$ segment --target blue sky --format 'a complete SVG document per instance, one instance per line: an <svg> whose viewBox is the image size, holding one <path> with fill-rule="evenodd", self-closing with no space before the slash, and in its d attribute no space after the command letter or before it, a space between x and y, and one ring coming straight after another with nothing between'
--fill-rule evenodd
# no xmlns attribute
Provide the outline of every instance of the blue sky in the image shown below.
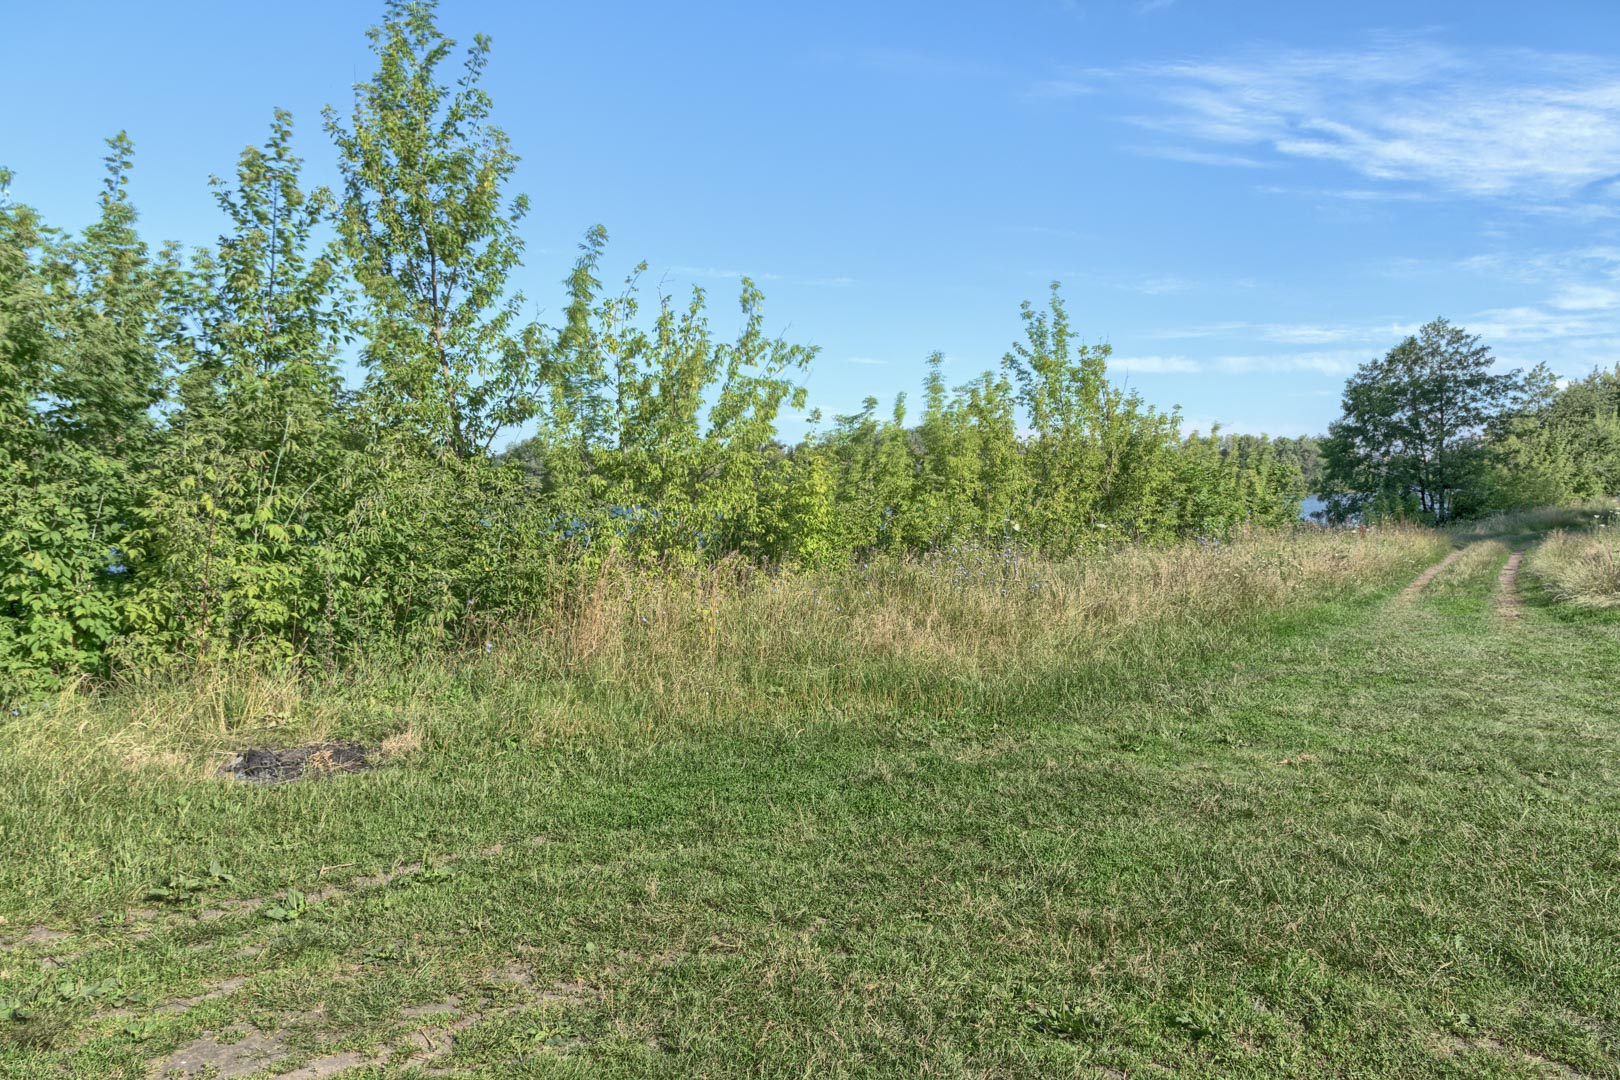
<svg viewBox="0 0 1620 1080"><path fill-rule="evenodd" d="M1620 361L1620 2L1320 3L1189 0L1004 0L1000 3L442 3L439 21L452 37L491 34L495 49L486 85L523 161L518 182L534 201L521 287L543 316L556 317L575 243L592 222L610 229L610 278L648 259L654 284L708 287L718 328L730 328L738 275L759 279L772 327L823 349L809 381L811 401L831 414L918 387L929 351L944 351L954 380L995 365L1019 330L1017 305L1061 279L1079 332L1116 350L1112 370L1159 406L1181 405L1190 425L1289 435L1318 432L1334 417L1344 375L1439 314L1479 332L1507 364L1546 362L1566 376ZM0 77L0 163L17 171L12 194L72 229L92 214L105 135L127 128L138 149L134 190L148 238L210 244L220 227L205 182L265 133L273 106L292 109L313 176L334 179L318 113L371 71L364 33L382 5L292 0L275 5L62 3L13 5Z"/></svg>

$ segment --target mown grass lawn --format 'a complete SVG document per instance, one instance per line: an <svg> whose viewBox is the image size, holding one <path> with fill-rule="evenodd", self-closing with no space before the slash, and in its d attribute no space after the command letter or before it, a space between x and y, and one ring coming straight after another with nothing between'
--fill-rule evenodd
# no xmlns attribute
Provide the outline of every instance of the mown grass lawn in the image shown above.
<svg viewBox="0 0 1620 1080"><path fill-rule="evenodd" d="M397 698L431 710L421 744L375 772L266 788L224 781L156 752L113 759L89 712L81 757L55 721L13 719L14 748L0 764L0 941L0 1074L17 1077L190 1075L244 1068L306 1076L1613 1076L1620 1068L1619 620L1566 614L1533 591L1522 618L1503 618L1492 595L1512 537L1477 537L1416 597L1396 595L1445 545L1419 536L1351 584L1230 618L1214 636L1127 626L1060 662L907 680L894 666L851 654L845 676L865 692L809 707L764 685L750 715L660 728L637 723L635 694L607 699L553 672L471 663L457 677L352 686L343 698L360 733ZM537 727L535 716L597 719Z"/></svg>

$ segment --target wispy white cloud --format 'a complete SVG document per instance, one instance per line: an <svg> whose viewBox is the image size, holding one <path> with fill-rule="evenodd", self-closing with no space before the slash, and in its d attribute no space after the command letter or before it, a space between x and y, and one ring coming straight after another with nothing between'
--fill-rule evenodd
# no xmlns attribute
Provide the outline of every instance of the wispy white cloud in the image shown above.
<svg viewBox="0 0 1620 1080"><path fill-rule="evenodd" d="M1584 284L1570 284L1563 288L1549 300L1552 307L1566 311L1575 311L1610 310L1620 307L1620 290L1612 287Z"/></svg>
<svg viewBox="0 0 1620 1080"><path fill-rule="evenodd" d="M1542 218L1569 221L1581 224L1595 224L1620 218L1620 193L1611 186L1606 191L1610 201L1606 203L1598 202L1525 202L1518 207L1527 214Z"/></svg>
<svg viewBox="0 0 1620 1080"><path fill-rule="evenodd" d="M852 356L847 358L846 362L852 364L864 366L885 366L888 361L880 359L863 356Z"/></svg>
<svg viewBox="0 0 1620 1080"><path fill-rule="evenodd" d="M1162 156L1167 149L1207 164L1252 165L1261 151L1279 158L1333 162L1372 180L1415 182L1470 196L1519 196L1556 206L1572 199L1608 204L1617 197L1608 190L1620 174L1620 64L1599 58L1517 50L1467 51L1411 39L1389 40L1351 51L1274 49L1231 58L1142 65L1069 77L1078 84L1106 83L1151 105L1129 120L1170 140L1151 149Z"/></svg>
<svg viewBox="0 0 1620 1080"><path fill-rule="evenodd" d="M1146 336L1162 339L1175 340L1206 338L1224 336L1233 331L1241 330L1253 324L1238 322L1228 322L1180 327L1167 327L1149 332Z"/></svg>
<svg viewBox="0 0 1620 1080"><path fill-rule="evenodd" d="M1534 304L1482 310L1466 322L1467 328L1487 341L1520 343L1559 340L1565 341L1614 334L1613 319L1590 311L1568 311Z"/></svg>
<svg viewBox="0 0 1620 1080"><path fill-rule="evenodd" d="M1597 244L1566 250L1508 250L1487 252L1448 261L1405 259L1391 266L1398 273L1436 272L1449 274L1457 271L1515 284L1566 289L1588 284L1620 285L1620 247Z"/></svg>
<svg viewBox="0 0 1620 1080"><path fill-rule="evenodd" d="M1269 374L1312 373L1337 376L1349 374L1372 357L1364 350L1334 350L1313 352L1222 356L1215 363L1219 371L1231 374Z"/></svg>
<svg viewBox="0 0 1620 1080"><path fill-rule="evenodd" d="M1341 343L1374 343L1410 332L1410 328L1391 322L1356 324L1291 324L1232 321L1227 322L1167 328L1156 331L1151 335L1162 339L1206 339L1245 340L1260 343L1288 345L1319 345Z"/></svg>
<svg viewBox="0 0 1620 1080"><path fill-rule="evenodd" d="M1249 156L1205 150L1175 145L1144 145L1129 147L1131 151L1140 155L1178 162L1201 165L1259 169L1268 168L1271 164Z"/></svg>
<svg viewBox="0 0 1620 1080"><path fill-rule="evenodd" d="M1227 374L1231 375L1309 373L1339 375L1350 373L1372 356L1367 350L1345 350L1217 355L1204 360L1180 356L1115 356L1109 359L1109 370L1121 376L1133 374Z"/></svg>
<svg viewBox="0 0 1620 1080"><path fill-rule="evenodd" d="M1545 363L1559 374L1578 375L1620 362L1620 249L1596 245L1567 252L1491 253L1448 261L1403 260L1396 272L1404 275L1469 273L1485 276L1526 295L1524 303L1445 313L1492 348L1500 369ZM1343 376L1417 331L1421 322L1441 313L1425 313L1411 321L1374 320L1339 324L1224 322L1162 329L1144 337L1185 342L1190 356L1174 358L1186 364L1165 365L1166 371L1239 375L1302 373Z"/></svg>
<svg viewBox="0 0 1620 1080"><path fill-rule="evenodd" d="M1391 187L1387 188L1304 188L1275 185L1265 185L1255 189L1263 194L1306 197L1316 199L1339 200L1350 202L1420 202L1432 200L1432 193Z"/></svg>
<svg viewBox="0 0 1620 1080"><path fill-rule="evenodd" d="M1341 326L1301 325L1297 324L1268 324L1259 328L1259 335L1264 341L1295 345L1313 345L1341 342L1359 336L1354 330Z"/></svg>
<svg viewBox="0 0 1620 1080"><path fill-rule="evenodd" d="M757 281L768 281L781 280L781 276L773 273L749 273L737 270L710 266L697 266L682 264L675 264L668 267L669 272L686 277L725 280L739 280L745 276Z"/></svg>
<svg viewBox="0 0 1620 1080"><path fill-rule="evenodd" d="M1620 246L1598 243L1565 250L1494 251L1452 260L1404 260L1395 271L1407 275L1471 275L1525 297L1521 303L1475 311L1459 321L1502 351L1506 350L1536 360L1546 360L1556 368L1574 364L1586 371L1593 361L1612 363L1620 357Z"/></svg>
<svg viewBox="0 0 1620 1080"><path fill-rule="evenodd" d="M1114 356L1109 359L1108 364L1110 371L1119 374L1194 374L1205 371L1205 365L1201 362L1178 356Z"/></svg>

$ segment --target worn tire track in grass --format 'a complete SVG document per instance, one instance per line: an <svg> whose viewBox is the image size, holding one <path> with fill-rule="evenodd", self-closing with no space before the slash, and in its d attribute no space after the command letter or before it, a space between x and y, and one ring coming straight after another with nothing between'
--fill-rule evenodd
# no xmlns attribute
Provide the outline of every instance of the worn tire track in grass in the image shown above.
<svg viewBox="0 0 1620 1080"><path fill-rule="evenodd" d="M186 927L219 922L231 916L244 916L289 899L289 889L273 894L220 899L194 909L168 909L144 906L129 909L123 916L124 942L137 942ZM441 869L461 862L490 860L502 854L511 845L501 842L472 851L442 853L427 862L418 861L399 864L386 871L354 877L345 883L330 885L301 892L302 902L310 905L343 900L374 892L429 870ZM0 958L12 953L24 963L37 958L42 967L66 967L91 950L109 947L114 942L100 935L92 937L39 926L15 941L0 944ZM201 996L177 999L156 1007L164 1012L177 1003L186 1006L218 996L219 984L214 984ZM551 841L544 834L526 838L529 846L543 846ZM241 983L233 977L224 983Z"/></svg>
<svg viewBox="0 0 1620 1080"><path fill-rule="evenodd" d="M1460 547L1453 550L1442 559L1424 571L1400 592L1393 602L1397 605L1411 604L1416 598L1436 577L1459 559L1468 548Z"/></svg>
<svg viewBox="0 0 1620 1080"><path fill-rule="evenodd" d="M1386 641L1412 640L1424 643L1414 656L1434 669L1435 657L1470 638L1478 652L1457 657L1474 662L1449 665L1459 681L1474 680L1480 697L1484 698L1507 677L1532 674L1532 658L1545 651L1547 642L1566 635L1565 645L1573 645L1580 631L1550 621L1544 624L1519 591L1518 578L1525 557L1542 539L1521 536L1467 541L1405 586L1368 624L1347 623L1327 636L1336 655L1353 655L1356 640L1366 638L1369 626L1379 626ZM1436 1042L1452 1055L1460 1075L1526 1075L1574 1080L1600 1076L1620 1076L1611 1058L1598 1065L1541 1034L1513 1030L1498 1020L1466 1035L1443 1033ZM1607 1017L1566 1003L1551 1028L1592 1034L1597 1054L1613 1052L1615 1027ZM1497 733L1473 743L1461 742L1447 749L1461 759L1499 750L1507 742ZM1298 754L1272 763L1281 766L1338 764L1331 755ZM1532 741L1516 766L1531 776L1541 776L1527 760L1541 752ZM1553 713L1539 701L1518 715L1538 728L1542 712ZM1488 566L1502 555L1487 550L1508 543L1515 545L1494 575ZM1414 602L1418 595L1448 570L1451 576L1420 605ZM1427 1075L1452 1075L1450 1061ZM1470 627L1467 637L1444 631L1448 621L1455 630ZM1392 653L1403 669L1411 661ZM1526 633L1534 634L1540 641L1526 640ZM1491 767L1505 767L1499 759Z"/></svg>
<svg viewBox="0 0 1620 1080"><path fill-rule="evenodd" d="M302 1014L280 1015L267 1030L258 1019L206 1030L165 1056L149 1062L147 1075L155 1080L192 1080L206 1076L245 1077L281 1067L298 1056L308 1057L306 1063L292 1071L277 1073L284 1080L325 1080L359 1070L379 1070L388 1065L405 1066L418 1075L439 1076L466 1075L462 1070L441 1065L455 1050L457 1037L482 1021L509 1016L531 1006L579 1006L596 995L581 984L563 984L541 989L528 970L514 960L489 976L488 982L509 986L519 999L501 1004L485 995L454 995L443 1000L399 1008L397 1018L411 1027L382 1040L384 1045L367 1050L345 1049L334 1052L302 1053L286 1038L287 1024L310 1020L322 1015L321 1007ZM550 1053L564 1053L574 1046L571 1042L545 1048ZM355 1032L335 1032L339 1041Z"/></svg>
<svg viewBox="0 0 1620 1080"><path fill-rule="evenodd" d="M1518 575L1525 552L1522 548L1512 552L1498 575L1494 599L1497 612L1501 617L1511 620L1517 620L1522 617L1524 608L1523 602L1518 592L1517 583Z"/></svg>

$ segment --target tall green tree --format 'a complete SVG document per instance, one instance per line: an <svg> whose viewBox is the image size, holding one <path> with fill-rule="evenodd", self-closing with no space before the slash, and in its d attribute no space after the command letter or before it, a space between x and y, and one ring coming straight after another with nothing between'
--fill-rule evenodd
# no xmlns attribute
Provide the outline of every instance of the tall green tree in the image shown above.
<svg viewBox="0 0 1620 1080"><path fill-rule="evenodd" d="M1325 493L1329 496L1330 513L1341 517L1361 510L1375 501L1410 500L1419 512L1437 522L1452 520L1460 506L1476 498L1486 460L1486 431L1520 403L1530 383L1522 372L1497 373L1489 348L1474 334L1439 318L1395 346L1385 356L1363 364L1347 382L1342 399L1343 416L1331 426L1321 445Z"/></svg>
<svg viewBox="0 0 1620 1080"><path fill-rule="evenodd" d="M1280 437L1273 440L1272 445L1278 457L1298 468L1305 493L1315 493L1321 486L1322 469L1321 456L1321 438L1313 436L1301 436L1296 438Z"/></svg>
<svg viewBox="0 0 1620 1080"><path fill-rule="evenodd" d="M886 420L877 416L878 398L868 396L860 412L834 417L834 430L827 436L827 445L838 464L838 480L835 493L847 545L856 550L895 549L907 544L915 497L916 463L905 421L905 396L897 396L891 416Z"/></svg>
<svg viewBox="0 0 1620 1080"><path fill-rule="evenodd" d="M598 226L588 233L567 283L570 297L565 324L547 336L539 376L546 390L539 433L510 452L567 517L594 521L594 534L619 533L644 552L675 557L759 550L763 530L780 539L781 520L764 525L760 487L768 471L776 492L791 472L777 442L776 421L784 407L802 407L806 393L796 378L816 355L813 347L788 343L765 332L762 292L744 277L739 298L743 326L734 342L716 341L710 332L704 291L695 288L684 306L662 294L650 330L640 319L639 280L646 264L636 266L618 293L603 295L597 273L607 234Z"/></svg>
<svg viewBox="0 0 1620 1080"><path fill-rule="evenodd" d="M341 280L340 254L332 245L317 244L317 232L332 219L336 200L324 185L305 191L301 183L303 162L292 149L293 123L290 113L276 109L265 145L247 147L239 157L234 184L213 177L216 203L231 224L210 267L216 275L204 321L208 362L200 368L213 378L181 405L199 413L217 405L222 411L223 433L234 447L270 452L302 442L341 419L343 396L337 354L352 337L348 293Z"/></svg>
<svg viewBox="0 0 1620 1080"><path fill-rule="evenodd" d="M26 464L39 437L35 405L44 392L56 342L50 332L53 284L59 286L62 275L58 234L42 224L34 209L11 199L12 172L0 168L0 464Z"/></svg>
<svg viewBox="0 0 1620 1080"><path fill-rule="evenodd" d="M477 34L453 86L439 74L457 44L437 28L433 0L390 0L384 21L368 33L379 65L371 80L356 86L352 115L346 127L329 107L325 123L337 146L345 187L338 224L350 266L367 299L365 362L368 370L368 394L382 426L406 428L461 459L486 452L502 430L532 418L537 406L533 378L536 358L519 321L523 297L507 292L507 281L524 248L516 227L529 208L526 196L504 196L518 162L505 133L491 122L492 100L479 84L490 56L490 39Z"/></svg>

